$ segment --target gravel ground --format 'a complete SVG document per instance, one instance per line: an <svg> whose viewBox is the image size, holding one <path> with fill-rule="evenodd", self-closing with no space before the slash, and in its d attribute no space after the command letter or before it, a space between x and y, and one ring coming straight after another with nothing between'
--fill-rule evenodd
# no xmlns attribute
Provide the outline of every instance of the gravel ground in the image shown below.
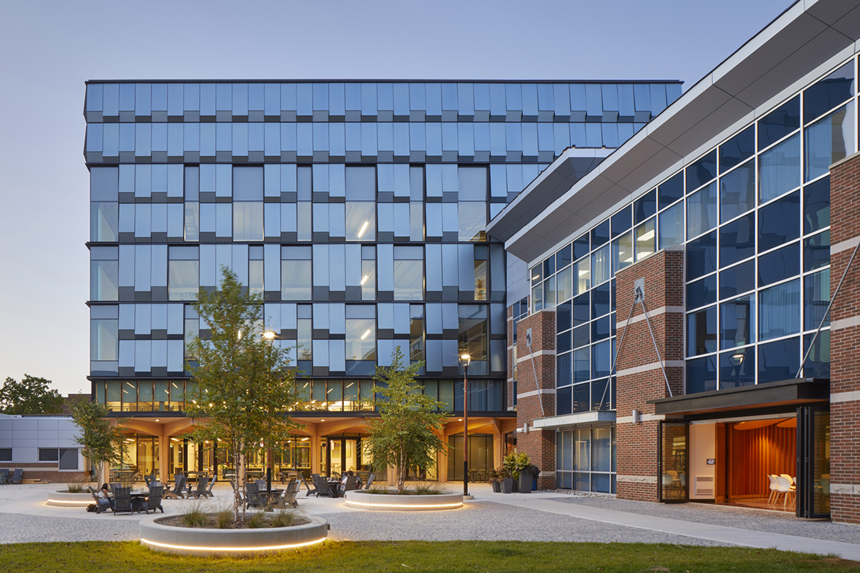
<svg viewBox="0 0 860 573"><path fill-rule="evenodd" d="M330 538L337 540L428 540L432 541L463 540L492 540L665 543L714 546L719 544L711 541L629 527L625 527L527 509L486 502L474 502L454 511L390 512L359 510L330 514L318 513L331 523Z"/></svg>
<svg viewBox="0 0 860 573"><path fill-rule="evenodd" d="M126 520L119 517L113 520L111 515L101 514L105 519L96 520L62 517L51 517L15 514L0 514L0 520L4 525L0 530L0 544L55 541L65 542L88 541L139 541L139 521Z"/></svg>
<svg viewBox="0 0 860 573"><path fill-rule="evenodd" d="M827 521L808 521L798 519L791 514L733 507L691 503L683 504L659 504L609 498L564 495L550 500L565 503L582 505L625 512L742 529L856 544L860 544L860 528L856 525L834 523Z"/></svg>

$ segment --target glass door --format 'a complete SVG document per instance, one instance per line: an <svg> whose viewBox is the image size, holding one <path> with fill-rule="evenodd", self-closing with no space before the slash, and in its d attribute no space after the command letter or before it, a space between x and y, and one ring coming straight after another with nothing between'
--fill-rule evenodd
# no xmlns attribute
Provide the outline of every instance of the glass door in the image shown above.
<svg viewBox="0 0 860 573"><path fill-rule="evenodd" d="M661 422L658 458L660 502L683 502L687 500L688 483L687 474L688 426L686 422Z"/></svg>
<svg viewBox="0 0 860 573"><path fill-rule="evenodd" d="M797 497L796 516L806 518L826 518L830 516L830 415L828 406L806 406L797 409L798 424L797 429L797 474L796 493Z"/></svg>

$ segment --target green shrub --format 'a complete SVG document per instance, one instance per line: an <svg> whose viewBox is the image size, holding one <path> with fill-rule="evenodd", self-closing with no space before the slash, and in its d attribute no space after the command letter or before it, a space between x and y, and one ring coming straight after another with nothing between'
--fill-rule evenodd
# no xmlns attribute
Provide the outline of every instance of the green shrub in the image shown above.
<svg viewBox="0 0 860 573"><path fill-rule="evenodd" d="M84 490L84 484L80 483L73 483L75 482L66 484L67 486L68 493L82 493Z"/></svg>
<svg viewBox="0 0 860 573"><path fill-rule="evenodd" d="M448 493L448 491L438 484L434 483L425 483L414 486L413 491L414 495L440 495Z"/></svg>
<svg viewBox="0 0 860 573"><path fill-rule="evenodd" d="M246 518L245 523L247 528L261 528L268 527L268 521L267 517L263 511L257 511L250 514L250 516Z"/></svg>
<svg viewBox="0 0 860 573"><path fill-rule="evenodd" d="M281 509L277 511L271 520L271 527L289 527L297 524L299 520L298 517L294 511Z"/></svg>
<svg viewBox="0 0 860 573"><path fill-rule="evenodd" d="M208 523L208 517L204 509L203 503L199 500L191 501L186 500L178 505L181 521L185 527L194 528L200 528L205 527Z"/></svg>
<svg viewBox="0 0 860 573"><path fill-rule="evenodd" d="M233 528L234 524L234 518L233 509L230 507L226 507L221 509L215 514L215 518L216 524L219 529L229 529Z"/></svg>

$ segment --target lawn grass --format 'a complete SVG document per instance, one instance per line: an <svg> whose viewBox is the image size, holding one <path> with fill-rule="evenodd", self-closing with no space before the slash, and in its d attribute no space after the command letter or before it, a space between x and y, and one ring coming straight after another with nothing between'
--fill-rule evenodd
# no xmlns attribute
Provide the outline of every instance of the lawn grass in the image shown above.
<svg viewBox="0 0 860 573"><path fill-rule="evenodd" d="M860 563L836 558L773 550L730 547L701 547L658 544L515 542L490 541L436 542L414 541L388 542L330 542L293 552L254 558L218 558L171 556L150 551L136 542L25 543L0 546L0 571L52 573L92 573L98 571L130 573L200 573L207 572L252 573L297 571L302 573L375 572L502 572L525 571L529 573L571 571L638 572L697 572L730 571L736 573L851 570L860 571Z"/></svg>

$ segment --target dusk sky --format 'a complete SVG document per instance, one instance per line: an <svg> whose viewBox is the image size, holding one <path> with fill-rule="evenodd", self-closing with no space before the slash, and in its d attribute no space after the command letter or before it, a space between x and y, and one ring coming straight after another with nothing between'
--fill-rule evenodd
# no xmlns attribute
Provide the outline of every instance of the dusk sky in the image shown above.
<svg viewBox="0 0 860 573"><path fill-rule="evenodd" d="M0 21L0 194L0 380L27 374L49 378L61 393L89 391L89 315L85 302L89 297L89 208L88 173L83 159L85 81L89 79L614 79L680 79L688 89L791 4L790 0L724 0L718 3L700 0L504 1L286 1L204 2L151 0L147 2L57 1L5 2Z"/></svg>

